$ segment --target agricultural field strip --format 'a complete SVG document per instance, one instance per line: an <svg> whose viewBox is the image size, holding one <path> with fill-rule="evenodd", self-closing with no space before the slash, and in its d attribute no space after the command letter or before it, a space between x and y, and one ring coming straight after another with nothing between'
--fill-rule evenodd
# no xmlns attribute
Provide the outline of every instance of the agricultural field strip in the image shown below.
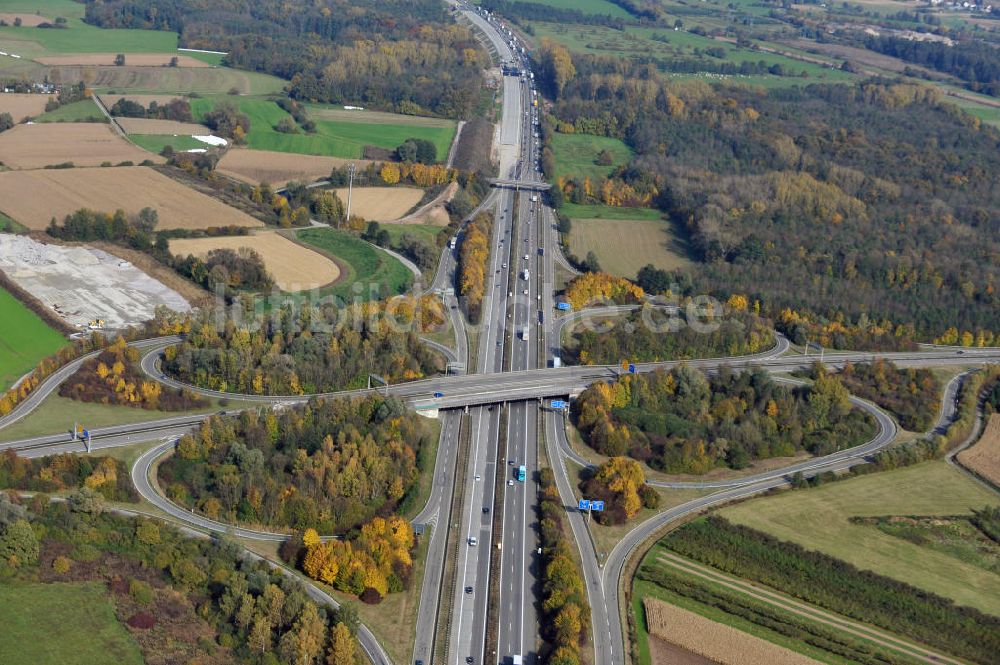
<svg viewBox="0 0 1000 665"><path fill-rule="evenodd" d="M386 222L395 220L403 216L413 208L423 198L423 190L411 187L355 187L351 199L352 205L351 209L352 215L358 215L370 221ZM336 192L338 197L346 204L348 197L347 188L337 188Z"/></svg>
<svg viewBox="0 0 1000 665"><path fill-rule="evenodd" d="M767 587L731 576L672 553L664 551L657 556L658 562L709 582L719 584L727 588L796 615L827 625L929 663L946 662L956 665L963 665L962 661L954 659L892 634L795 599L788 595L771 590Z"/></svg>
<svg viewBox="0 0 1000 665"><path fill-rule="evenodd" d="M82 207L109 213L119 208L133 214L148 206L159 211L159 229L196 228L231 225L253 227L262 227L263 223L206 195L196 192L148 167L117 167L85 169L56 169L0 172L0 209L17 221L34 230L44 230L52 217L61 219Z"/></svg>
<svg viewBox="0 0 1000 665"><path fill-rule="evenodd" d="M33 117L44 113L46 104L53 96L42 94L34 94L0 93L0 113L10 113L15 123L26 117Z"/></svg>
<svg viewBox="0 0 1000 665"><path fill-rule="evenodd" d="M171 252L176 255L192 254L203 257L212 249L225 248L236 250L246 247L256 251L264 261L265 266L283 291L299 291L331 285L342 274L337 264L325 256L276 232L266 232L244 236L174 239L169 242Z"/></svg>
<svg viewBox="0 0 1000 665"><path fill-rule="evenodd" d="M227 151L217 165L216 171L251 184L267 183L276 187L281 187L293 180L311 182L328 177L333 170L352 162L359 168L365 168L370 162L366 160L352 160L343 158L250 149L251 148L234 148Z"/></svg>
<svg viewBox="0 0 1000 665"><path fill-rule="evenodd" d="M657 639L712 662L718 662L727 665L819 665L819 661L758 636L753 635L653 596L647 596L642 599L649 639ZM661 663L654 657L652 663ZM674 665L673 660L664 662ZM650 643L651 652L654 645Z"/></svg>
<svg viewBox="0 0 1000 665"><path fill-rule="evenodd" d="M168 66L172 58L177 57L177 67L192 68L207 68L211 66L207 63L189 56L165 54L126 53L125 64L130 66L151 67L159 67ZM33 58L38 63L51 66L72 65L95 66L115 66L116 53L100 53L98 54L81 54L37 57Z"/></svg>
<svg viewBox="0 0 1000 665"><path fill-rule="evenodd" d="M992 414L985 427L979 439L974 445L958 454L957 458L960 463L992 483L996 487L1000 487L1000 414Z"/></svg>
<svg viewBox="0 0 1000 665"><path fill-rule="evenodd" d="M155 135L172 134L180 136L186 136L199 135L203 136L212 134L211 130L203 125L195 123L188 123L169 120L118 117L116 121L127 134L144 134Z"/></svg>
<svg viewBox="0 0 1000 665"><path fill-rule="evenodd" d="M106 125L94 123L39 123L28 125L20 125L0 134L0 160L13 169L33 169L70 162L77 166L98 166L105 162L116 164L125 161L139 162L148 159L158 162L164 161L161 157L149 154L127 142Z"/></svg>

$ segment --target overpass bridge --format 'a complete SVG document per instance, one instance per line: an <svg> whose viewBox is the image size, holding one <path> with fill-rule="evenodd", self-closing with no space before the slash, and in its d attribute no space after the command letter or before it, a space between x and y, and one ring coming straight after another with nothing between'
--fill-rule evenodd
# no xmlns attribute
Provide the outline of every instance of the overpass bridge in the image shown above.
<svg viewBox="0 0 1000 665"><path fill-rule="evenodd" d="M524 190L527 191L536 191L541 192L551 190L551 184L539 181L533 181L506 179L492 179L489 181L491 186L496 188L511 189L518 191Z"/></svg>

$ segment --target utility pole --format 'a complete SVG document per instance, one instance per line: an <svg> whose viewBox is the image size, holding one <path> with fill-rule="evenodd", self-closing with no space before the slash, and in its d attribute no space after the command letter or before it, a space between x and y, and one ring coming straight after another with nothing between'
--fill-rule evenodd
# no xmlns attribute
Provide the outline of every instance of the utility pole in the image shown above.
<svg viewBox="0 0 1000 665"><path fill-rule="evenodd" d="M353 187L353 182L356 166L353 162L348 164L349 182L346 218L348 225L350 224L351 207L351 203Z"/></svg>

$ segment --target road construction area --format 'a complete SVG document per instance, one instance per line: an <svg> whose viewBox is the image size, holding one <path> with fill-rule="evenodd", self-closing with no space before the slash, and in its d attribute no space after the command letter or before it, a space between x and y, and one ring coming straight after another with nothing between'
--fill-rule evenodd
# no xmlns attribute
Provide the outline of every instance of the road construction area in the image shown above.
<svg viewBox="0 0 1000 665"><path fill-rule="evenodd" d="M14 282L55 312L71 326L85 328L92 320L103 319L107 328L120 328L152 319L156 307L161 304L180 312L190 311L190 305L181 295L122 259L101 250L79 246L65 246L45 244L24 236L0 234L0 269Z"/></svg>

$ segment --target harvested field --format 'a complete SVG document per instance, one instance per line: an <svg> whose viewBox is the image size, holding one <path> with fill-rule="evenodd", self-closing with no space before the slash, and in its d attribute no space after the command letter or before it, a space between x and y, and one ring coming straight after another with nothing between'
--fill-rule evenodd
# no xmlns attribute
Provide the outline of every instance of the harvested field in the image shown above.
<svg viewBox="0 0 1000 665"><path fill-rule="evenodd" d="M208 135L213 132L203 125L195 123L187 123L168 120L137 118L123 118L117 118L118 123L127 134L172 134L185 136L198 135Z"/></svg>
<svg viewBox="0 0 1000 665"><path fill-rule="evenodd" d="M353 191L351 212L369 221L390 221L398 219L410 211L421 199L424 190L408 187L355 187ZM338 188L336 191L339 198L347 204L347 188Z"/></svg>
<svg viewBox="0 0 1000 665"><path fill-rule="evenodd" d="M221 67L200 68L196 67L141 67L128 65L122 66L90 66L72 65L43 67L50 78L65 81L90 80L92 88L98 91L113 90L119 93L130 91L174 97L186 93L214 94L234 88L242 94L268 94L280 92L285 82L281 79L262 73L244 71Z"/></svg>
<svg viewBox="0 0 1000 665"><path fill-rule="evenodd" d="M236 148L228 151L218 164L216 170L233 178L253 184L265 182L273 186L280 187L293 180L312 182L329 176L332 170L353 161L360 169L368 165L367 160L351 160L333 157L297 154L241 148Z"/></svg>
<svg viewBox="0 0 1000 665"><path fill-rule="evenodd" d="M176 99L182 99L183 95L157 94L102 94L97 95L109 110L117 101L124 99L128 99L140 104L148 108L151 103L155 101L159 105L165 105Z"/></svg>
<svg viewBox="0 0 1000 665"><path fill-rule="evenodd" d="M168 67L172 58L177 57L177 67L192 68L206 68L210 66L208 63L188 56L165 53L148 54L138 53L126 53L126 66L154 67ZM35 61L45 65L58 66L115 66L116 53L107 53L103 54L76 54L36 57Z"/></svg>
<svg viewBox="0 0 1000 665"><path fill-rule="evenodd" d="M190 254L203 257L212 249L225 248L237 250L243 247L251 248L259 254L281 290L286 291L301 291L328 285L337 280L341 273L339 267L328 258L313 250L298 244L276 232L265 232L246 236L236 236L170 240L170 253L183 256Z"/></svg>
<svg viewBox="0 0 1000 665"><path fill-rule="evenodd" d="M29 125L20 125L0 134L0 162L13 169L36 169L51 165L71 162L76 166L98 166L105 162L117 164L123 161L140 162L147 159L162 163L162 158L150 154L130 144L118 135L110 126L97 123L42 123Z"/></svg>
<svg viewBox="0 0 1000 665"><path fill-rule="evenodd" d="M649 633L678 647L723 665L815 665L817 661L731 627L718 623L694 613L654 598L643 599Z"/></svg>
<svg viewBox="0 0 1000 665"><path fill-rule="evenodd" d="M425 225L432 226L447 226L451 221L445 205L450 202L458 190L458 183L451 183L441 191L441 193L432 200L405 217L395 220L399 224Z"/></svg>
<svg viewBox="0 0 1000 665"><path fill-rule="evenodd" d="M0 267L11 280L57 314L71 326L84 326L95 318L104 318L109 328L117 328L140 323L152 317L156 306L165 305L176 311L190 311L190 306L182 296L115 255L99 250L81 246L64 246L40 243L25 236L0 234Z"/></svg>
<svg viewBox="0 0 1000 665"><path fill-rule="evenodd" d="M975 472L995 485L1000 487L1000 414L992 414L978 442L970 448L959 453L957 457L961 464Z"/></svg>
<svg viewBox="0 0 1000 665"><path fill-rule="evenodd" d="M649 636L649 644L650 658L652 665L716 665L715 661L709 659L687 650L681 648L655 636Z"/></svg>
<svg viewBox="0 0 1000 665"><path fill-rule="evenodd" d="M572 253L583 260L591 250L595 253L602 269L611 274L631 279L636 277L638 270L649 263L666 270L683 267L688 264L681 241L675 237L668 222L653 220L573 219L570 235L570 246Z"/></svg>
<svg viewBox="0 0 1000 665"><path fill-rule="evenodd" d="M83 207L110 212L120 208L134 215L145 207L156 208L159 216L158 229L196 229L232 225L252 227L264 226L261 222L204 194L194 191L148 167L118 167L109 168L14 171L0 173L0 210L18 222L32 229L44 229L52 217L59 219Z"/></svg>
<svg viewBox="0 0 1000 665"><path fill-rule="evenodd" d="M0 13L0 19L13 27L15 19L21 18L21 27L35 27L44 22L50 21L50 19L36 14L24 13Z"/></svg>
<svg viewBox="0 0 1000 665"><path fill-rule="evenodd" d="M0 113L9 113L16 123L26 117L33 117L43 113L47 102L55 97L50 95L38 94L0 93Z"/></svg>

